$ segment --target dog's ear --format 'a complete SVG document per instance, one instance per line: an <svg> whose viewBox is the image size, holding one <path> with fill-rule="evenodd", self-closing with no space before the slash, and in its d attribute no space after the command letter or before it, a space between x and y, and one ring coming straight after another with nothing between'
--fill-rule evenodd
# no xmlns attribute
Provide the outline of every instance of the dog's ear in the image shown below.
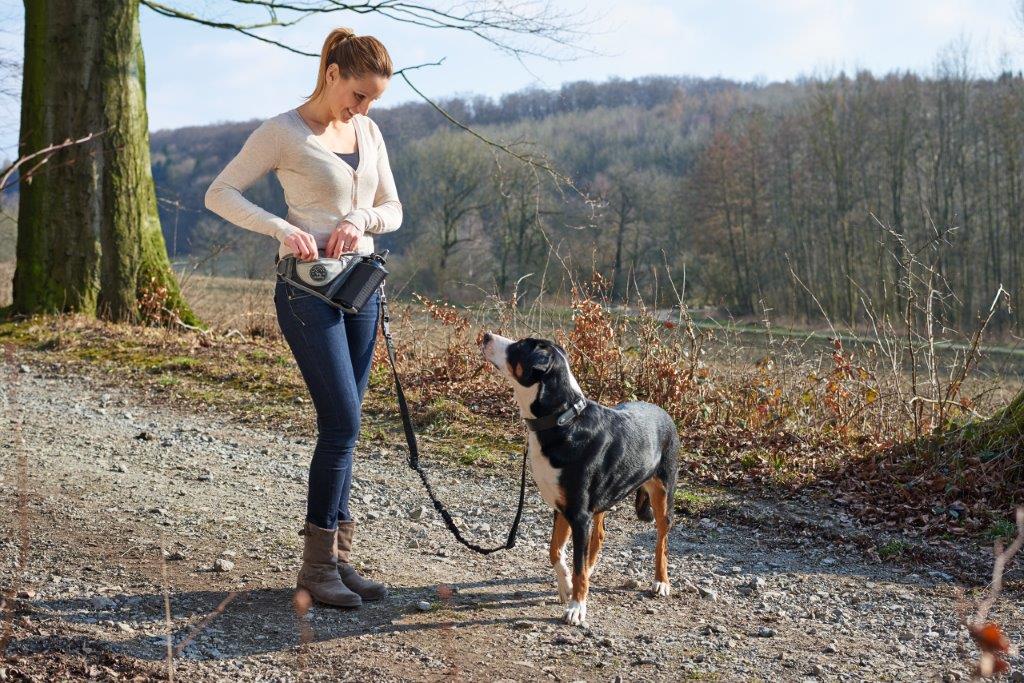
<svg viewBox="0 0 1024 683"><path fill-rule="evenodd" d="M542 373L546 372L551 368L553 361L553 350L549 347L545 345L538 345L528 357L525 364L532 370L538 373Z"/></svg>
<svg viewBox="0 0 1024 683"><path fill-rule="evenodd" d="M554 359L554 350L550 345L541 340L526 339L509 348L509 365L511 373L516 380L524 386L530 386L534 384L548 371L553 367Z"/></svg>

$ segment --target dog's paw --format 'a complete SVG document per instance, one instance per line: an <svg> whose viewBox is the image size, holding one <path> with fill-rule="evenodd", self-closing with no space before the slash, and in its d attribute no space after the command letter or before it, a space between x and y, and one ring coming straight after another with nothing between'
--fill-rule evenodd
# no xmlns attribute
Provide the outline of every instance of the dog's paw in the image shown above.
<svg viewBox="0 0 1024 683"><path fill-rule="evenodd" d="M669 582L664 582L654 581L652 588L652 595L656 597L666 597L670 595L671 587Z"/></svg>
<svg viewBox="0 0 1024 683"><path fill-rule="evenodd" d="M586 606L586 602L579 602L572 600L564 613L563 619L566 624L577 626L585 623L587 610Z"/></svg>

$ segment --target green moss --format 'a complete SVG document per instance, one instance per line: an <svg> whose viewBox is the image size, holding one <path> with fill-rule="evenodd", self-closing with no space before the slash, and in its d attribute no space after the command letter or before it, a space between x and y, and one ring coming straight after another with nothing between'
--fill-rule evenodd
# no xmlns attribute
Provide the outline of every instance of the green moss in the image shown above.
<svg viewBox="0 0 1024 683"><path fill-rule="evenodd" d="M171 387L180 385L183 381L181 378L171 374L166 374L161 376L157 380L158 384L163 387Z"/></svg>
<svg viewBox="0 0 1024 683"><path fill-rule="evenodd" d="M893 539L878 547L878 554L881 559L887 560L901 556L908 548L908 544L901 539Z"/></svg>
<svg viewBox="0 0 1024 683"><path fill-rule="evenodd" d="M149 372L180 371L198 368L202 366L202 362L193 357L180 356L159 360L149 368Z"/></svg>
<svg viewBox="0 0 1024 683"><path fill-rule="evenodd" d="M1008 519L1001 519L993 522L987 530L987 534L990 539L1007 541L1011 539L1015 536L1017 530L1014 522Z"/></svg>
<svg viewBox="0 0 1024 683"><path fill-rule="evenodd" d="M494 467L504 461L500 454L485 446L473 443L465 444L457 456L457 460L463 465L472 466Z"/></svg>
<svg viewBox="0 0 1024 683"><path fill-rule="evenodd" d="M719 500L715 495L708 491L701 491L677 488L674 494L674 500L675 508L681 512L689 514L698 514L706 511L712 508Z"/></svg>

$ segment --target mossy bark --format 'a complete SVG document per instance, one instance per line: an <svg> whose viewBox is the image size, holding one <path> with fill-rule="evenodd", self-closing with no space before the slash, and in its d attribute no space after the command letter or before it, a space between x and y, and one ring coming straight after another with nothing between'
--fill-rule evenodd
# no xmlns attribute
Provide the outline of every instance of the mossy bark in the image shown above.
<svg viewBox="0 0 1024 683"><path fill-rule="evenodd" d="M21 185L13 311L23 313L54 312L82 312L117 321L140 321L139 300L151 289L162 288L163 305L191 325L197 322L182 296L171 269L160 227L149 157L148 120L145 105L145 79L137 0L95 0L88 2L66 2L62 0L25 0L25 47L20 154L25 155L62 141L97 134L94 140L61 150Z"/></svg>

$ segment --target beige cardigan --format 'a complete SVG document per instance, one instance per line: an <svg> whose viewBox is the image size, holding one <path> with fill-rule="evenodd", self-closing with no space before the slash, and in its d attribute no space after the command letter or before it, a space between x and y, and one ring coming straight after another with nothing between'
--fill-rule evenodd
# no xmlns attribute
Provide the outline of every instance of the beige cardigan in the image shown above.
<svg viewBox="0 0 1024 683"><path fill-rule="evenodd" d="M280 241L279 255L283 257L293 251L282 243L286 237L300 230L314 235L321 257L330 235L343 220L365 230L356 247L358 253L373 253L374 247L372 235L390 232L399 228L403 215L383 139L377 126L368 116L353 116L359 155L358 167L354 169L319 141L295 109L266 120L248 138L239 152L213 181L205 195L205 206L235 225L274 237ZM270 170L275 171L283 189L288 212L284 219L270 213L246 199L242 193Z"/></svg>

